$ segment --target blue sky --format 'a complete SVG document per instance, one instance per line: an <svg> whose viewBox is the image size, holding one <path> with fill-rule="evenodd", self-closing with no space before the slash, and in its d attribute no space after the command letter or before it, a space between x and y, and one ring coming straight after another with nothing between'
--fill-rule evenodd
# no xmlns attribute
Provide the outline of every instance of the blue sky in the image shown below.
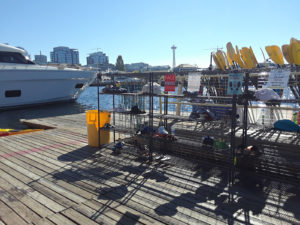
<svg viewBox="0 0 300 225"><path fill-rule="evenodd" d="M263 60L262 55L259 48L271 44L281 45L289 42L291 36L300 39L300 0L281 1L277 0L253 0L249 1L237 0L218 1L184 0L90 0L80 1L74 0L70 1L56 0L47 1L35 0L0 0L1 10L0 19L1 23L0 36L0 43L5 43L26 48L32 57L40 51L48 57L51 50L57 46L66 46L78 49L80 54L80 62L86 65L86 56L90 53L100 49L109 56L110 63L115 63L118 55L122 55L125 63L144 62L154 65L172 65L172 52L170 47L174 44L178 47L176 51L176 64L186 63L195 64L204 67L209 65L210 50L217 47L226 47L226 43L230 41L239 47L252 46L259 61Z"/></svg>

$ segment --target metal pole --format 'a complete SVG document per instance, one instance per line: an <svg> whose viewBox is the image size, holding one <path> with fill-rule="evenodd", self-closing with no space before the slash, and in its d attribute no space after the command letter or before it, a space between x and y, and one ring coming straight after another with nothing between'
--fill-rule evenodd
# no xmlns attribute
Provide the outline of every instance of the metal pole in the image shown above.
<svg viewBox="0 0 300 225"><path fill-rule="evenodd" d="M234 94L232 100L232 114L231 121L232 119L231 128L231 140L230 159L230 165L229 184L229 198L231 202L233 200L233 196L231 188L233 185L234 184L235 170L234 166L235 162L235 156L236 158L235 152L236 144L235 140L236 126L236 106L237 96L238 95Z"/></svg>
<svg viewBox="0 0 300 225"><path fill-rule="evenodd" d="M212 69L212 53L211 51L210 60L210 64L208 69L211 71Z"/></svg>
<svg viewBox="0 0 300 225"><path fill-rule="evenodd" d="M100 149L100 97L99 84L100 86L99 79L101 78L101 74L98 74L97 77L97 110L98 126L98 146Z"/></svg>
<svg viewBox="0 0 300 225"><path fill-rule="evenodd" d="M163 98L159 97L159 110L160 108L159 113L162 114L162 99Z"/></svg>
<svg viewBox="0 0 300 225"><path fill-rule="evenodd" d="M168 96L165 96L164 99L164 115L167 115L168 113ZM165 116L164 121L164 126L167 130L168 128L168 120Z"/></svg>
<svg viewBox="0 0 300 225"><path fill-rule="evenodd" d="M153 74L151 71L149 74L149 93L150 91L149 100L149 124L150 132L149 149L149 162L152 162L153 158L153 132L152 134L153 128Z"/></svg>
<svg viewBox="0 0 300 225"><path fill-rule="evenodd" d="M180 95L182 94L182 88L184 80L184 77L179 76L178 83L178 90L177 94ZM176 114L178 116L179 116L181 111L181 98L178 98L177 101L178 105L177 103Z"/></svg>
<svg viewBox="0 0 300 225"><path fill-rule="evenodd" d="M247 72L245 73L244 88L244 94L245 98L242 100L244 100L243 104L244 103L243 122L243 127L242 140L242 144L243 148L246 147L247 147L247 141L248 117L248 94L249 77L249 73Z"/></svg>
<svg viewBox="0 0 300 225"><path fill-rule="evenodd" d="M115 93L113 90L113 138L115 144ZM113 73L113 84L114 90L116 86L115 83L115 76Z"/></svg>

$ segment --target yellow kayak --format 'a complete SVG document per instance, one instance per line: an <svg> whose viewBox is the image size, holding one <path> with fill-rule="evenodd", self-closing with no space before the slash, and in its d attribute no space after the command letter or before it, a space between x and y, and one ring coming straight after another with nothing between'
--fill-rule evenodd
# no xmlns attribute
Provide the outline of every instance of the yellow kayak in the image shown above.
<svg viewBox="0 0 300 225"><path fill-rule="evenodd" d="M231 42L229 42L226 44L227 52L227 57L231 59L230 60L231 62L235 60L234 57L235 59L235 54L236 54Z"/></svg>
<svg viewBox="0 0 300 225"><path fill-rule="evenodd" d="M0 128L0 132L7 132L15 130L13 129L4 129Z"/></svg>
<svg viewBox="0 0 300 225"><path fill-rule="evenodd" d="M222 54L225 61L226 67L227 68L229 69L231 66L231 65L228 58L227 59L227 54L223 51L222 50Z"/></svg>
<svg viewBox="0 0 300 225"><path fill-rule="evenodd" d="M22 134L34 132L41 131L43 131L43 129L28 129L22 130L6 129L0 129L0 137L3 136L8 136Z"/></svg>
<svg viewBox="0 0 300 225"><path fill-rule="evenodd" d="M284 63L283 59L283 55L279 46L275 45L271 45L273 46L266 46L265 48L267 53L273 62L277 64L283 65Z"/></svg>
<svg viewBox="0 0 300 225"><path fill-rule="evenodd" d="M283 45L282 44L282 49L283 55L286 61L290 64L294 64L294 62L291 49L291 45L287 44Z"/></svg>
<svg viewBox="0 0 300 225"><path fill-rule="evenodd" d="M250 48L249 48L252 60L255 64L257 67L258 63L258 62L253 51L252 47L250 45Z"/></svg>
<svg viewBox="0 0 300 225"><path fill-rule="evenodd" d="M233 62L231 58L228 53L228 50L227 52L227 58L230 66L233 66Z"/></svg>
<svg viewBox="0 0 300 225"><path fill-rule="evenodd" d="M245 64L248 69L251 69L256 67L256 64L252 57L251 53L249 48L244 47L240 50L241 56Z"/></svg>
<svg viewBox="0 0 300 225"><path fill-rule="evenodd" d="M243 61L242 60L238 46L236 44L236 53L234 57L235 62L237 62L237 63L241 68L246 69L247 67Z"/></svg>
<svg viewBox="0 0 300 225"><path fill-rule="evenodd" d="M224 56L223 51L219 50L216 52L216 55L220 64L222 68L222 70L225 70L227 66L226 59Z"/></svg>
<svg viewBox="0 0 300 225"><path fill-rule="evenodd" d="M300 64L300 41L294 38L291 38L290 44L291 46L291 53L295 64L299 66Z"/></svg>
<svg viewBox="0 0 300 225"><path fill-rule="evenodd" d="M43 129L24 129L26 130L22 130L9 132L9 136L12 135L22 134L34 132L41 131L43 131Z"/></svg>
<svg viewBox="0 0 300 225"><path fill-rule="evenodd" d="M211 54L213 55L212 56L215 63L218 69L222 69L222 67L220 63L218 58L217 57L215 52Z"/></svg>

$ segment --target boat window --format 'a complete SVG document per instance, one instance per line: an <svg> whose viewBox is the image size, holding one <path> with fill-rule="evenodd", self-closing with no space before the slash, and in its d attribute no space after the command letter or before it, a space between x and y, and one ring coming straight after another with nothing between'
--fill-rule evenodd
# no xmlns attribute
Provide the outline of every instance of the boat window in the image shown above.
<svg viewBox="0 0 300 225"><path fill-rule="evenodd" d="M77 85L74 87L78 89L83 87L83 84L81 83L77 83L79 84L75 84Z"/></svg>
<svg viewBox="0 0 300 225"><path fill-rule="evenodd" d="M29 63L29 62L21 53L15 52L4 52L0 51L0 62L9 63L27 64L31 64L33 63Z"/></svg>
<svg viewBox="0 0 300 225"><path fill-rule="evenodd" d="M7 90L9 91L5 91L5 97L20 97L21 95L21 90Z"/></svg>

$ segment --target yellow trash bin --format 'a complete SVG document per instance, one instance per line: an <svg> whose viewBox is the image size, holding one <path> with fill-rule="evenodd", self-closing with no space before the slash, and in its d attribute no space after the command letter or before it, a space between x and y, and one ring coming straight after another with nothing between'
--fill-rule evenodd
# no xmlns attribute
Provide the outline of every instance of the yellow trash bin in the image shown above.
<svg viewBox="0 0 300 225"><path fill-rule="evenodd" d="M88 110L90 111L86 111L87 128L88 140L88 145L94 147L98 147L98 132L99 128L98 121L98 110ZM100 124L100 128L101 128L105 126L106 123L110 123L111 117L111 113L106 111L101 111L99 112ZM100 129L100 145L108 144L110 141L110 131L108 130L102 130Z"/></svg>

